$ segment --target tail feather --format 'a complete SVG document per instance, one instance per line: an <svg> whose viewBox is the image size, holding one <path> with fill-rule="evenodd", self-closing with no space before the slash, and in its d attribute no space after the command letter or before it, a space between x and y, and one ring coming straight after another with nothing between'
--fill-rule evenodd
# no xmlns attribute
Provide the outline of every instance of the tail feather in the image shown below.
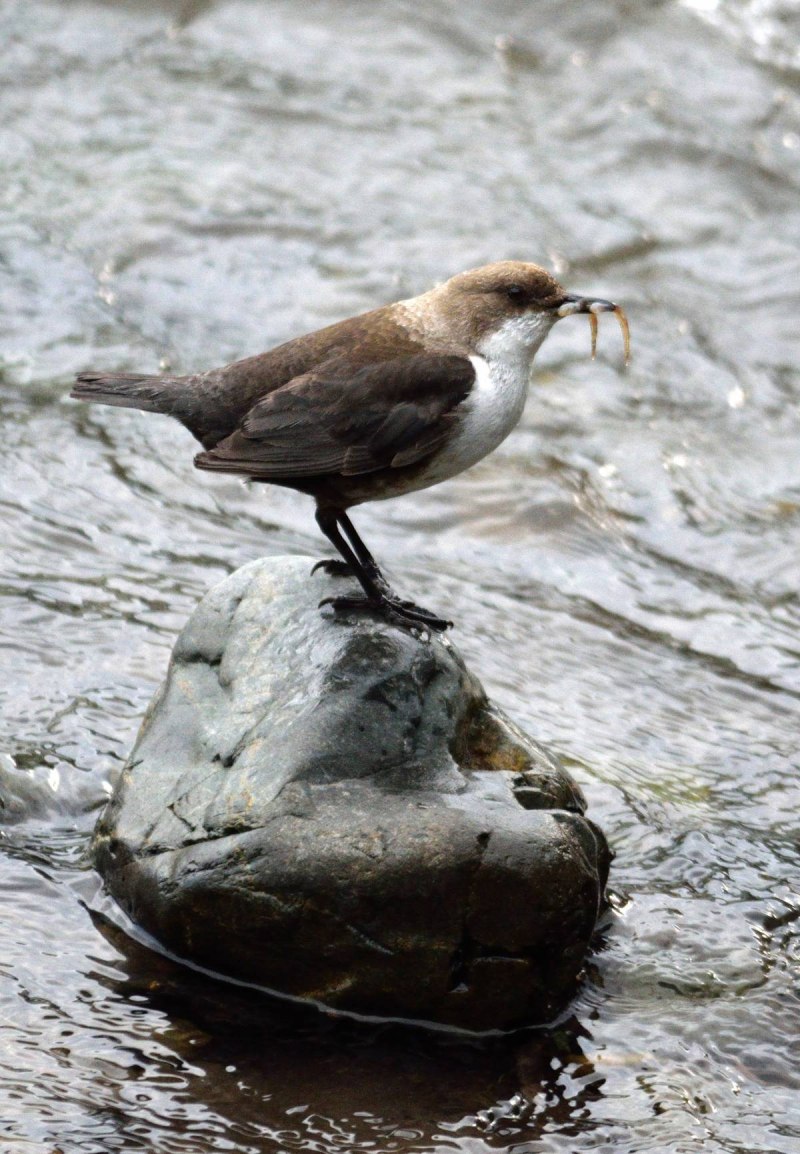
<svg viewBox="0 0 800 1154"><path fill-rule="evenodd" d="M174 378L120 372L106 373L88 371L78 374L70 396L75 399L122 407L127 407L154 412L170 412L174 391L168 387L174 382Z"/></svg>
<svg viewBox="0 0 800 1154"><path fill-rule="evenodd" d="M218 384L213 373L191 376L144 375L139 373L86 371L79 374L70 395L74 399L107 405L137 409L169 416L178 420L208 449L230 434L239 419L240 411Z"/></svg>

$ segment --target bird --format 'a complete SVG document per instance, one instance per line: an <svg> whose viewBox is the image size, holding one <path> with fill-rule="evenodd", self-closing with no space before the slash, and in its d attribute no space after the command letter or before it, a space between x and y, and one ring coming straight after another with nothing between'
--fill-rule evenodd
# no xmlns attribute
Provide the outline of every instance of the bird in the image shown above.
<svg viewBox="0 0 800 1154"><path fill-rule="evenodd" d="M324 564L330 572L348 572L357 578L362 594L327 598L319 606L331 605L336 612L369 611L403 627L441 632L453 623L395 593L354 526L348 512L361 503L392 498L439 483L468 469L497 447L521 420L534 356L557 320L582 313L589 317L594 357L599 313L614 313L622 330L626 364L631 344L625 311L611 301L568 293L546 269L528 261L502 260L463 272L414 297L394 302L287 341L270 350L215 369L187 375L143 375L135 372L79 372L70 396L78 400L166 414L180 421L203 446L193 459L197 469L231 474L300 491L316 500L316 523L342 559Z"/></svg>

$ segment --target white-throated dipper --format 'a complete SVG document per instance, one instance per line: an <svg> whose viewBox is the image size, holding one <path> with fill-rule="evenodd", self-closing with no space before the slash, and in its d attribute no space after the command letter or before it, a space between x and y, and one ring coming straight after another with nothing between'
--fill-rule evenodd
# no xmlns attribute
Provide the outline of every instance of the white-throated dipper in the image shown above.
<svg viewBox="0 0 800 1154"><path fill-rule="evenodd" d="M416 297L390 304L287 342L270 351L206 372L184 376L86 372L78 375L72 398L160 413L179 419L205 447L193 460L197 468L230 473L299 490L315 498L317 523L363 587L364 596L326 599L336 609L368 608L397 623L442 630L451 623L395 595L353 526L347 510L362 502L393 497L449 479L482 459L508 435L521 418L534 355L558 318L585 312L591 323L594 354L598 313L615 312L622 329L627 361L630 337L624 312L610 301L568 294L546 270L530 262L502 261L467 271Z"/></svg>

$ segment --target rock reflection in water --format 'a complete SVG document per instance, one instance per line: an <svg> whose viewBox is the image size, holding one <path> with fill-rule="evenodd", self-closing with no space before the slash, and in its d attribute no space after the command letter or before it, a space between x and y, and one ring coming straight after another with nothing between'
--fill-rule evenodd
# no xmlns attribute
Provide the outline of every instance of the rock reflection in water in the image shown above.
<svg viewBox="0 0 800 1154"><path fill-rule="evenodd" d="M158 956L121 933L114 924L96 915L98 926L124 955L127 974L109 984L115 995L148 1007L172 1024L160 1038L185 1065L203 1076L186 1078L182 1094L234 1122L239 1137L270 1137L290 1149L303 1148L313 1138L326 1144L385 1149L414 1148L416 1142L429 1143L440 1128L444 1135L483 1134L496 1146L498 1139L531 1139L556 1120L570 1133L591 1123L587 1105L601 1092L603 1079L580 1049L585 1028L572 1016L552 1031L527 1030L505 1037L479 1039L394 1025L372 1024L271 999L250 990L227 988ZM265 1104L273 1128L265 1127Z"/></svg>

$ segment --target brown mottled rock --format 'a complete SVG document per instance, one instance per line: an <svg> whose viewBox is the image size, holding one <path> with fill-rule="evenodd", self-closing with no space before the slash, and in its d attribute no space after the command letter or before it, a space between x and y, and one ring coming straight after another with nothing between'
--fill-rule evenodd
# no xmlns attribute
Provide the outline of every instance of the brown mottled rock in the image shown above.
<svg viewBox="0 0 800 1154"><path fill-rule="evenodd" d="M166 681L147 712L133 752L95 834L96 863L112 895L134 920L172 952L221 974L352 1012L446 1023L473 1030L502 1029L551 1018L573 990L603 899L609 855L602 833L584 818L581 792L554 758L496 711L447 638L417 636L368 616L328 617L316 607L323 596L348 589L346 579L310 573L308 558L271 558L249 564L209 592L176 643Z"/></svg>

